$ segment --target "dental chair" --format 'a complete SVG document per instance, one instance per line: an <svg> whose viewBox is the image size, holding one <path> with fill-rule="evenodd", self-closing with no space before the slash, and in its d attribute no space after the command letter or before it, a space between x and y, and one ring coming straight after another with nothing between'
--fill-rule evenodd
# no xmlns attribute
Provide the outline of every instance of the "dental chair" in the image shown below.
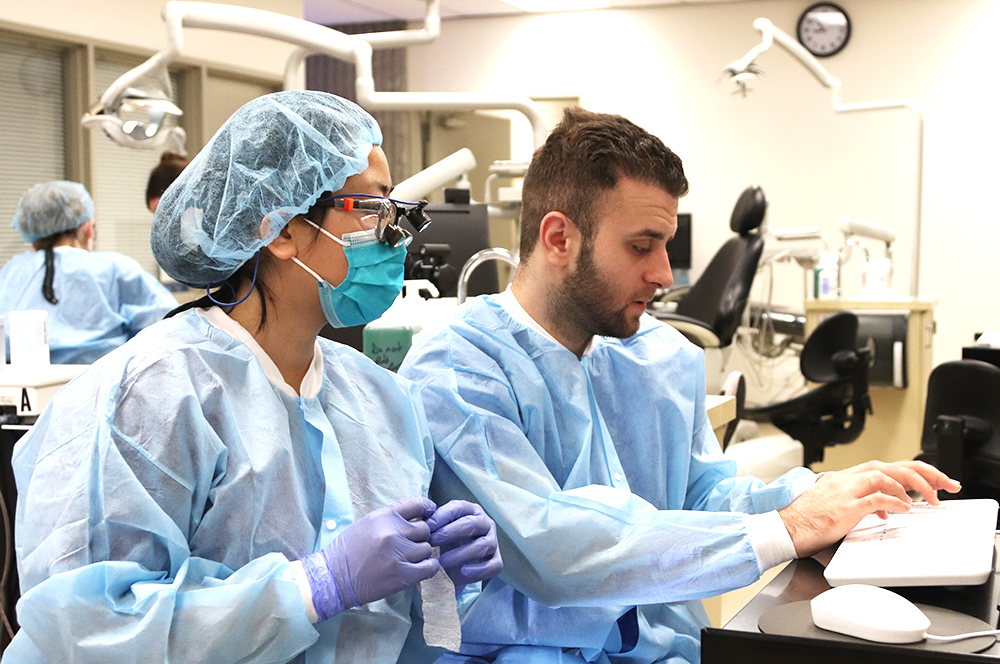
<svg viewBox="0 0 1000 664"><path fill-rule="evenodd" d="M868 348L857 348L858 317L850 312L841 312L828 317L819 324L806 341L800 357L800 370L807 380L818 385L803 394L786 401L743 409L743 417L754 422L773 424L802 445L802 465L809 465L823 460L826 447L853 442L859 437L865 425L866 415L873 412L868 387L868 375L871 354Z"/></svg>
<svg viewBox="0 0 1000 664"><path fill-rule="evenodd" d="M767 201L759 185L751 185L744 190L738 199L731 216L730 227L737 235L727 240L717 252L698 280L691 286L670 289L650 304L649 313L676 328L695 344L703 348L726 348L731 345L747 304L751 288L764 247L764 238L758 231L765 218ZM666 307L671 302L676 302L676 308L670 312Z"/></svg>
<svg viewBox="0 0 1000 664"><path fill-rule="evenodd" d="M962 491L957 494L940 493L942 498L989 498L1000 499L1000 369L992 364L977 360L958 360L941 363L932 371L928 380L927 398L921 445L922 453L916 458L936 466L943 472L962 483Z"/></svg>

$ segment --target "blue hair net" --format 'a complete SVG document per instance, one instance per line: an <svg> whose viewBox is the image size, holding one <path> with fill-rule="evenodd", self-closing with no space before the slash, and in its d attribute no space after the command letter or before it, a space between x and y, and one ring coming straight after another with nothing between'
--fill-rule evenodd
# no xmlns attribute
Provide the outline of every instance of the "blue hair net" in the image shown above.
<svg viewBox="0 0 1000 664"><path fill-rule="evenodd" d="M192 287L207 287L224 281L260 249L272 241L292 217L307 211L324 191L340 191L348 177L367 170L370 151L383 140L377 121L356 104L327 93L312 91L284 91L251 100L233 114L165 192L156 211L152 227L151 246L158 263L173 278Z"/></svg>
<svg viewBox="0 0 1000 664"><path fill-rule="evenodd" d="M52 181L35 185L27 190L20 200L11 224L18 232L24 241L32 243L55 234L75 229L94 217L94 203L83 184L67 181Z"/></svg>

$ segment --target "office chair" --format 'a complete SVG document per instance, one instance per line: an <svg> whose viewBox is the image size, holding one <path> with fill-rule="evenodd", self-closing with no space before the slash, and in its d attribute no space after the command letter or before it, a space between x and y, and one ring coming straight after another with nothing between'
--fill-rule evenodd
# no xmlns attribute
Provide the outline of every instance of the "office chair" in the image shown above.
<svg viewBox="0 0 1000 664"><path fill-rule="evenodd" d="M725 348L731 345L747 304L751 287L764 248L764 238L757 230L763 222L768 204L760 186L751 185L742 192L732 212L730 227L738 236L728 239L717 252L696 283L689 287L670 289L649 307L651 314L676 328L694 343L703 348ZM670 301L677 301L676 309L670 313L662 308Z"/></svg>
<svg viewBox="0 0 1000 664"><path fill-rule="evenodd" d="M921 444L922 452L917 458L937 466L943 472L962 483L962 491L957 494L942 493L942 498L1000 498L1000 368L980 360L958 360L941 363L931 372L928 382L927 399Z"/></svg>
<svg viewBox="0 0 1000 664"><path fill-rule="evenodd" d="M852 442L859 437L864 427L867 413L873 413L868 388L870 352L867 348L857 348L858 317L852 312L840 312L829 317L819 324L806 341L800 357L800 370L807 380L820 385L805 393L786 401L744 409L744 417L755 422L769 422L803 444L803 465L809 465L824 459L825 447Z"/></svg>

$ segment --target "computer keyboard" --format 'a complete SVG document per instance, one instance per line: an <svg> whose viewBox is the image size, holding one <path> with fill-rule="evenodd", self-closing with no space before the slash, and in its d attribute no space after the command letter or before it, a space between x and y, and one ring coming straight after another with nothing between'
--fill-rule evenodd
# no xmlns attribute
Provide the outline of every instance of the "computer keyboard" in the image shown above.
<svg viewBox="0 0 1000 664"><path fill-rule="evenodd" d="M985 582L993 569L998 503L993 499L945 500L938 506L915 502L908 513L891 513L886 521L874 515L867 516L844 538L823 574L831 586L859 583L888 587L913 586L976 585Z"/></svg>

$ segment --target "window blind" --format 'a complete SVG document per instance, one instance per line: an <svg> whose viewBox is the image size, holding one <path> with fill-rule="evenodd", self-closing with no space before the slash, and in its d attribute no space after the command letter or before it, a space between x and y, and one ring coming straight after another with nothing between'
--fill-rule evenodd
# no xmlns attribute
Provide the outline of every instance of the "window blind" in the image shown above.
<svg viewBox="0 0 1000 664"><path fill-rule="evenodd" d="M30 250L10 224L21 196L30 186L41 182L65 179L63 64L62 52L58 48L9 37L0 32L0 266L15 254Z"/></svg>

